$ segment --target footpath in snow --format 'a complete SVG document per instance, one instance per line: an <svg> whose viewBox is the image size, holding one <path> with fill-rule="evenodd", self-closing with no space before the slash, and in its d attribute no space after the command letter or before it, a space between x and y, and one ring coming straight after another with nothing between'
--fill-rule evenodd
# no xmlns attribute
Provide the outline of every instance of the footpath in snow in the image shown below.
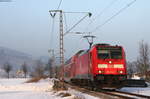
<svg viewBox="0 0 150 99"><path fill-rule="evenodd" d="M51 79L40 80L39 82L33 83L24 83L28 80L26 79L0 79L0 99L19 99L17 98L22 99L98 99L97 97L89 96L91 95L84 94L80 92L78 92L74 90L62 91L56 92L52 90L52 88L53 84ZM69 93L70 95L71 96L63 97L62 98L62 93Z"/></svg>

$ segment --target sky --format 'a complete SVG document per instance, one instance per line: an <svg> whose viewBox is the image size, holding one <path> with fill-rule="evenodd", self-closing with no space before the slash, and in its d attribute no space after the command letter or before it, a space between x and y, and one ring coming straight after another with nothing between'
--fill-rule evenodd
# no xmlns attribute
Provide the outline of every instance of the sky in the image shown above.
<svg viewBox="0 0 150 99"><path fill-rule="evenodd" d="M62 0L60 8L65 12L92 12L91 18L87 17L78 25L70 32L92 32L92 35L95 35L94 43L108 43L112 45L120 45L124 47L127 56L127 60L131 61L132 60L136 60L138 53L139 42L142 40L150 44L150 27L149 29L150 23L149 19L150 17L150 0L137 0L130 6L100 28L94 31L93 30L98 26L102 24L107 20L114 15L121 9L127 6L127 5L134 0ZM59 50L59 23L58 25L59 20L58 13L56 14L55 18L52 18L49 13L49 10L53 10L57 9L59 4L60 0L11 0L14 2L0 2L0 46L6 47L20 51L30 54L35 57L44 56L49 56L48 49L55 49L56 56L58 56ZM87 41L81 37L84 35L80 35L69 33L64 38L65 58L69 58L80 49L86 49L89 47ZM86 13L76 13L68 14L66 13L64 17L64 33L68 29L72 27L76 22L86 15ZM54 28L52 28L53 21L54 19ZM92 21L91 25L89 23ZM51 30L54 29L54 31Z"/></svg>

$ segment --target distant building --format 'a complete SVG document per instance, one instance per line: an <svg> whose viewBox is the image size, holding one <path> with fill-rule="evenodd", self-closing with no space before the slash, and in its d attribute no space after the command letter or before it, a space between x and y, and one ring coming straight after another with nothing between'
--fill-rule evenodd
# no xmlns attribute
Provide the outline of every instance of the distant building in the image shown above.
<svg viewBox="0 0 150 99"><path fill-rule="evenodd" d="M139 77L141 79L145 79L147 78L145 77L150 78L150 70L148 71L144 74L140 73L134 73L131 78L138 78Z"/></svg>

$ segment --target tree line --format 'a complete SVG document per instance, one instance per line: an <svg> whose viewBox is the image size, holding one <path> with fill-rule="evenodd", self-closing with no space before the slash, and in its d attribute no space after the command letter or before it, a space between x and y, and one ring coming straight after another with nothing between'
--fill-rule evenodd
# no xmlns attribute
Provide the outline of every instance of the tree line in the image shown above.
<svg viewBox="0 0 150 99"><path fill-rule="evenodd" d="M143 41L143 40L139 42L139 46L138 55L137 59L134 61L127 62L127 67L128 73L129 75L138 74L138 76L140 76L149 81L150 81L150 47L148 43Z"/></svg>
<svg viewBox="0 0 150 99"><path fill-rule="evenodd" d="M44 63L40 60L36 60L35 64L33 65L35 66L31 66L26 63L28 62L24 62L20 67L20 69L15 72L15 74L16 72L15 77L17 77L17 75L22 75L19 77L25 77L23 78L32 77L44 77L44 76L52 78L53 77L58 78L58 72L60 69L60 67L58 66L54 66L53 64L53 60L54 59L50 58L47 63ZM11 63L7 62L5 63L4 63L1 69L2 69L6 72L7 76L7 78L13 77L12 76L11 71L13 71L13 65Z"/></svg>
<svg viewBox="0 0 150 99"><path fill-rule="evenodd" d="M2 68L7 74L7 78L10 78L10 73L13 69L13 66L8 62L4 63L4 64ZM26 63L24 62L25 63L21 65L20 71L22 71L22 74L23 72L25 79L28 71L28 69Z"/></svg>

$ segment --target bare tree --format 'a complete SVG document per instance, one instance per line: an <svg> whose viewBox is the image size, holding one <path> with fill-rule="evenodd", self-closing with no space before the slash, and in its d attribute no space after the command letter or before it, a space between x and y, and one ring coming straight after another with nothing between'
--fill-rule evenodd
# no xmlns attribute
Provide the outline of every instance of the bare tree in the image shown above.
<svg viewBox="0 0 150 99"><path fill-rule="evenodd" d="M12 65L10 65L7 61L3 66L3 68L7 74L8 79L10 76L10 72L12 69Z"/></svg>
<svg viewBox="0 0 150 99"><path fill-rule="evenodd" d="M35 75L36 77L40 77L44 76L44 73L45 69L44 65L41 60L37 60L36 63L35 71Z"/></svg>
<svg viewBox="0 0 150 99"><path fill-rule="evenodd" d="M137 63L135 61L131 62L127 62L127 71L130 79L132 77L135 72L136 74L137 68L136 67Z"/></svg>
<svg viewBox="0 0 150 99"><path fill-rule="evenodd" d="M137 68L140 73L147 79L148 76L147 75L148 70L150 66L149 58L150 52L149 45L142 40L139 44L139 57L137 59Z"/></svg>
<svg viewBox="0 0 150 99"><path fill-rule="evenodd" d="M21 70L23 71L24 75L25 79L28 72L27 64L24 62L22 65Z"/></svg>
<svg viewBox="0 0 150 99"><path fill-rule="evenodd" d="M48 71L50 79L51 78L53 77L53 69L55 68L52 68L53 66L52 67L53 63L53 59L51 57L48 61L47 65L46 66L46 71Z"/></svg>

